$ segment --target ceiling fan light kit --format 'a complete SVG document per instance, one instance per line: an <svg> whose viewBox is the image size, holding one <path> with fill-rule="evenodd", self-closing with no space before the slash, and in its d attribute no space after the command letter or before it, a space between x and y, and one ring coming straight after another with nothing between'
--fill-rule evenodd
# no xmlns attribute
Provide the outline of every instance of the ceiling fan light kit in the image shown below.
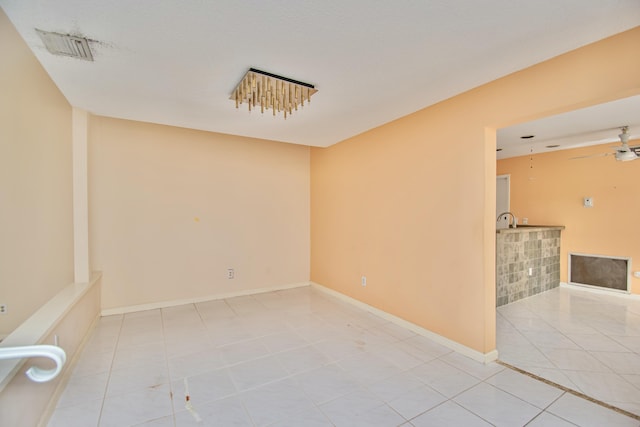
<svg viewBox="0 0 640 427"><path fill-rule="evenodd" d="M639 157L632 151L628 151L626 152L620 152L616 153L616 160L621 161L628 161L637 159Z"/></svg>
<svg viewBox="0 0 640 427"><path fill-rule="evenodd" d="M629 147L628 143L629 137L628 130L628 126L621 127L622 133L618 135L622 143L620 147L613 147L616 151L615 158L619 161L628 161L637 159L638 155Z"/></svg>

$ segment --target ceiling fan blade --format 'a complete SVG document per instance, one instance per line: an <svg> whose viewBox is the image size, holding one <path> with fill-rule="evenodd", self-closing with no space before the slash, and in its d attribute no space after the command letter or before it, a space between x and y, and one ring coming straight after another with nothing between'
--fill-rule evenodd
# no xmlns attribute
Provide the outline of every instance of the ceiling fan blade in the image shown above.
<svg viewBox="0 0 640 427"><path fill-rule="evenodd" d="M583 159L590 158L605 157L613 154L615 153L600 153L602 154L597 154L581 156L573 157L569 158L569 160Z"/></svg>

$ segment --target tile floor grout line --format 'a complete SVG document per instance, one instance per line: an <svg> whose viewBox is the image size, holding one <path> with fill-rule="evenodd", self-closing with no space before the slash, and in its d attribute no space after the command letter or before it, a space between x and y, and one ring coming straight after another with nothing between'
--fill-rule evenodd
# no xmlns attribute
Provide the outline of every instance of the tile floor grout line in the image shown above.
<svg viewBox="0 0 640 427"><path fill-rule="evenodd" d="M497 360L496 363L522 374L568 393L613 411L634 419L640 421L640 415L635 414L597 399L593 398L575 390L566 387L554 382L541 377L529 372L516 367L507 363Z"/></svg>
<svg viewBox="0 0 640 427"><path fill-rule="evenodd" d="M100 409L97 420L98 427L101 423L104 410L105 403L108 397L109 385L111 381L111 376L113 369L114 361L115 363L116 354L121 337L122 332L124 325L124 321L125 317L123 313L120 317L120 324L118 329L117 338L113 348L111 352L111 360L109 366L108 374L103 397L101 402Z"/></svg>
<svg viewBox="0 0 640 427"><path fill-rule="evenodd" d="M176 426L176 411L174 399L175 396L174 393L171 375L170 372L169 359L167 355L167 342L165 330L165 313L161 307L160 312L160 320L162 327L162 340L165 366L167 371L167 376L169 391L169 397L171 405L171 416L174 427Z"/></svg>

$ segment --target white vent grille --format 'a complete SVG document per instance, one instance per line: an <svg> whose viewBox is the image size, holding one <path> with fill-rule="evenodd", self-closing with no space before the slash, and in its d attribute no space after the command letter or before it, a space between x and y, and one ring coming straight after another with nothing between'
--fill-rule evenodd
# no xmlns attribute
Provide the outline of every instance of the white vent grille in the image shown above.
<svg viewBox="0 0 640 427"><path fill-rule="evenodd" d="M93 57L86 38L52 32L48 32L36 29L36 30L49 52L55 55L67 56L86 60L93 61Z"/></svg>

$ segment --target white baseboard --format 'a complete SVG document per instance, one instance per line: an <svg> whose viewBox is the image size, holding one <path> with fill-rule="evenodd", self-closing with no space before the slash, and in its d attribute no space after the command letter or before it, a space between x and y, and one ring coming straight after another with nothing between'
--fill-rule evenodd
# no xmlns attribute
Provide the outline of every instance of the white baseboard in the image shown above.
<svg viewBox="0 0 640 427"><path fill-rule="evenodd" d="M563 288L582 291L595 294L605 295L617 297L627 299L636 300L640 301L640 295L628 293L625 291L602 289L596 287L585 285L583 286L575 284L563 282L560 282L560 287Z"/></svg>
<svg viewBox="0 0 640 427"><path fill-rule="evenodd" d="M265 288L242 290L234 292L199 297L165 301L154 303L126 306L101 310L101 315L105 316L130 313L140 311L144 311L156 309L203 302L231 298L241 296L252 295L269 292L291 289L300 287L309 286L311 282L302 282L292 284L282 285Z"/></svg>
<svg viewBox="0 0 640 427"><path fill-rule="evenodd" d="M426 337L450 349L481 363L486 364L498 360L498 350L493 350L487 353L483 353L468 347L407 321L343 294L314 282L309 282L313 288L326 293L364 310L368 311L397 325L412 331L419 335Z"/></svg>

